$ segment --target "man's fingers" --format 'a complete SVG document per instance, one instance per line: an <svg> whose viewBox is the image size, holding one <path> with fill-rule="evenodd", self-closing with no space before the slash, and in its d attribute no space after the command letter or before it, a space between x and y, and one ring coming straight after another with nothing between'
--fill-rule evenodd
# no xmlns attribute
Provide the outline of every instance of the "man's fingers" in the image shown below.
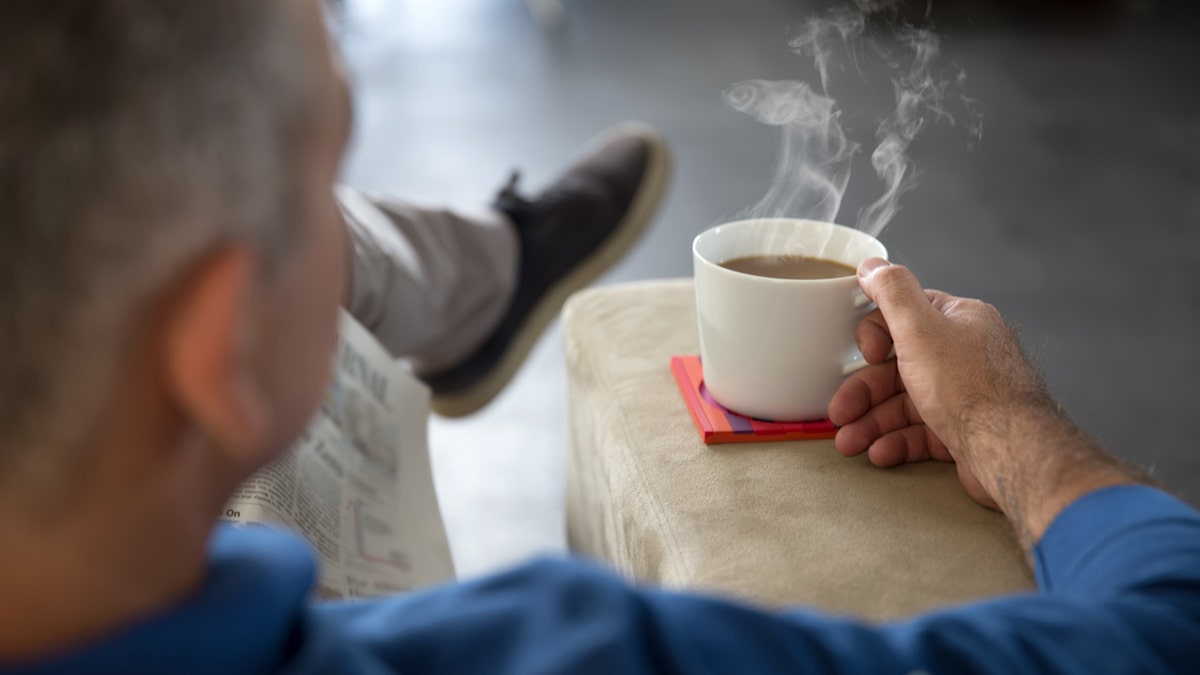
<svg viewBox="0 0 1200 675"><path fill-rule="evenodd" d="M922 422L921 417L907 394L898 394L873 407L864 415L852 423L845 425L839 430L835 439L835 446L842 455L855 456L873 446L878 440L893 432Z"/></svg>
<svg viewBox="0 0 1200 675"><path fill-rule="evenodd" d="M871 409L903 391L895 360L889 360L882 363L865 367L846 380L834 394L827 411L830 421L839 426L850 424L867 414Z"/></svg>
<svg viewBox="0 0 1200 675"><path fill-rule="evenodd" d="M897 330L905 332L914 327L914 322L930 318L936 315L925 292L916 277L904 266L891 264L879 258L872 258L863 262L858 268L859 282L864 292L876 303L893 336L897 335Z"/></svg>
<svg viewBox="0 0 1200 675"><path fill-rule="evenodd" d="M937 459L934 448L941 443L928 427L922 424L918 424L895 430L881 437L872 444L868 451L869 460L877 467L887 468L906 463Z"/></svg>
<svg viewBox="0 0 1200 675"><path fill-rule="evenodd" d="M891 351L894 341L881 309L876 309L863 318L855 328L855 340L860 352L869 363L878 363L887 359ZM924 295L930 306L939 313L947 314L959 298L938 290L924 289Z"/></svg>
<svg viewBox="0 0 1200 675"><path fill-rule="evenodd" d="M871 312L858 323L855 330L855 341L864 358L870 363L879 363L887 359L893 343L891 335L881 312L877 309Z"/></svg>

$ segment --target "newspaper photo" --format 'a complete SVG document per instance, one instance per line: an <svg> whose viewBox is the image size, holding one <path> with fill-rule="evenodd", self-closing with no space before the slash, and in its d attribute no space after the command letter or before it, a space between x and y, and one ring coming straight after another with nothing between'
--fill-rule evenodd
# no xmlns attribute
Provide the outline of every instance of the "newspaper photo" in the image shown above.
<svg viewBox="0 0 1200 675"><path fill-rule="evenodd" d="M434 487L428 449L429 389L404 369L348 313L342 313L332 381L319 411L293 449L243 483L228 504L222 517L241 526L282 525L303 534L320 556L321 568L318 595L324 598L362 598L398 593L454 578L453 563Z"/></svg>

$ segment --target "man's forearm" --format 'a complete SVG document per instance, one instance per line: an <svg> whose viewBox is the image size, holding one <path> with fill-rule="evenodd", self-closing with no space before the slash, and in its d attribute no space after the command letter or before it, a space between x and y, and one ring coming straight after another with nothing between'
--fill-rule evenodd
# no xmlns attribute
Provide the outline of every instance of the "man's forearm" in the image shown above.
<svg viewBox="0 0 1200 675"><path fill-rule="evenodd" d="M1023 547L1028 551L1040 540L1047 527L1062 510L1082 496L1100 488L1121 484L1152 483L1148 475L1107 454L1096 440L1087 434L1066 416L1048 395L1036 395L1027 400L1004 405L970 406L965 407L962 443L963 457L976 477L1012 522Z"/></svg>

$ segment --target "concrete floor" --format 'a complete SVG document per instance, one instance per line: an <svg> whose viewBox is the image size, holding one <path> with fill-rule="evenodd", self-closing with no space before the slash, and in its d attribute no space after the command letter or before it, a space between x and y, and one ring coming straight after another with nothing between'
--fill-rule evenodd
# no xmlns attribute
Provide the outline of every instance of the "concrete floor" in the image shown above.
<svg viewBox="0 0 1200 675"><path fill-rule="evenodd" d="M926 285L991 301L1017 326L1068 412L1116 453L1150 469L1162 482L1194 502L1200 501L1200 454L1192 416L1200 412L1200 83L1200 21L1151 0L1100 5L1085 3L1004 3L960 3L939 14L944 50L967 69L969 94L980 101L985 127L981 145L969 151L960 134L938 132L912 146L924 176L882 238L896 260L913 267ZM789 33L824 3L790 0L567 0L563 30L542 30L519 0L348 0L342 32L347 59L357 84L358 136L345 170L346 182L428 202L475 206L487 200L514 166L523 167L529 186L538 187L593 133L624 118L639 118L660 127L673 146L678 164L674 187L661 219L639 247L604 282L690 275L690 238L756 202L765 189L778 143L777 133L724 106L720 92L739 80L812 78L812 69L787 49ZM545 338L513 385L493 406L468 421L430 423L437 483L459 570L467 577L543 551L563 551L564 371L556 329ZM873 179L860 170L841 211L852 216L867 202ZM866 120L880 113L869 97L848 97L841 108Z"/></svg>

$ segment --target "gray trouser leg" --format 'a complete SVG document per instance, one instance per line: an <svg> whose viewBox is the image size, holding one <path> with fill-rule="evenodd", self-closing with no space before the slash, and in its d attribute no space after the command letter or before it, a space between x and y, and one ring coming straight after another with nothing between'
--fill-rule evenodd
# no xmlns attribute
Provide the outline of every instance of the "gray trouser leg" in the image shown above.
<svg viewBox="0 0 1200 675"><path fill-rule="evenodd" d="M431 373L453 365L476 350L497 326L511 300L517 280L519 251L516 230L504 216L490 209L472 213L419 207L400 200L367 196L350 188L338 187L337 196L348 226L353 252L351 291L346 308L395 356L410 358L418 369Z"/></svg>

